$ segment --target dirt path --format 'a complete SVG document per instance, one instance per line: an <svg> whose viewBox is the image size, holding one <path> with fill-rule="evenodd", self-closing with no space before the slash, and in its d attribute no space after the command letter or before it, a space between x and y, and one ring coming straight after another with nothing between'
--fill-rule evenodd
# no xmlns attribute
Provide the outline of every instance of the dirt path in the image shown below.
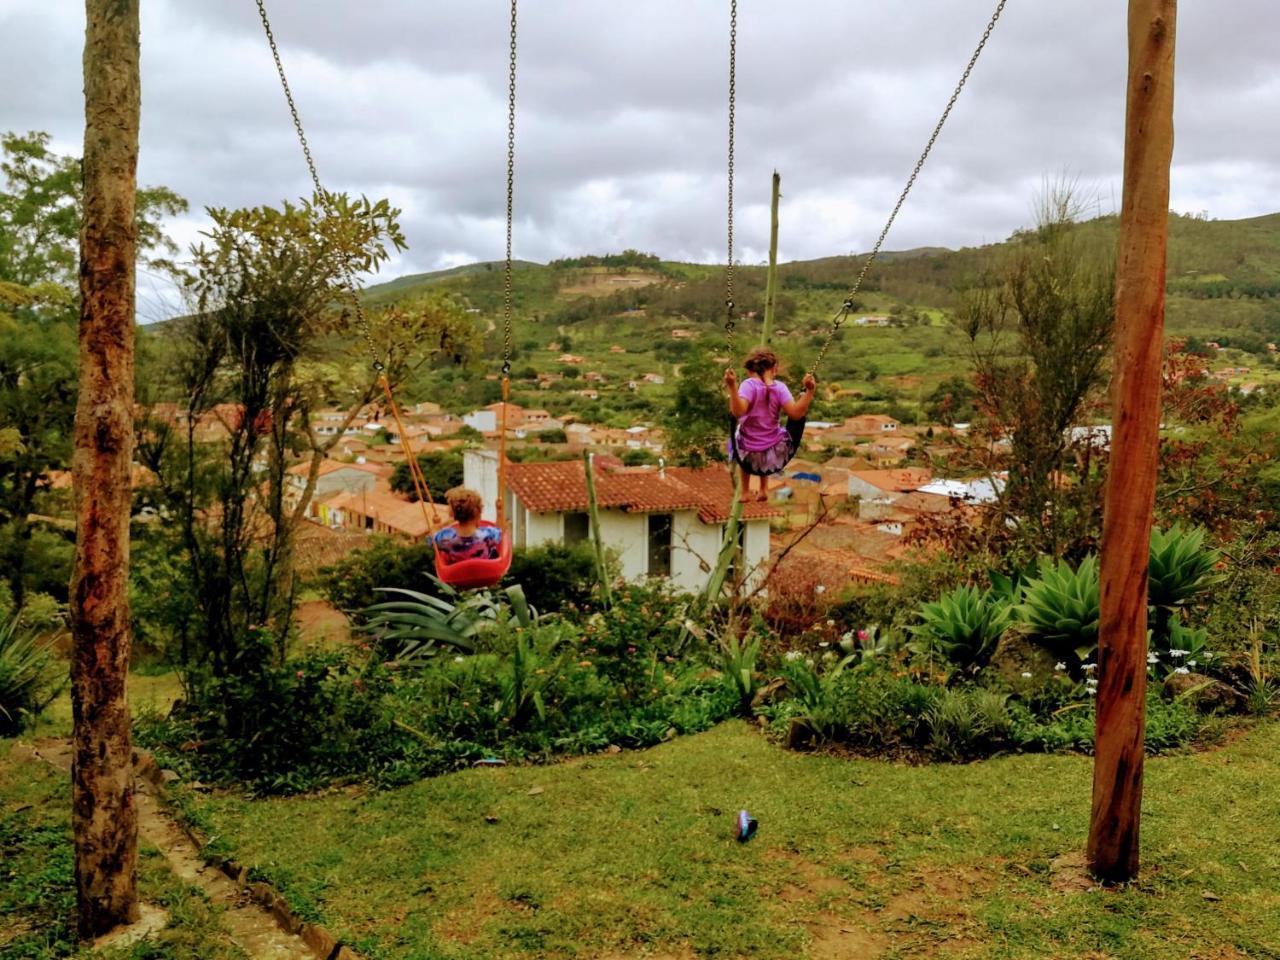
<svg viewBox="0 0 1280 960"><path fill-rule="evenodd" d="M185 882L202 890L212 902L225 908L221 915L221 920L231 940L253 960L314 960L318 956L298 937L282 930L274 916L216 868L205 864L190 836L162 810L150 784L140 776L137 780L137 800L140 838L163 853L172 871ZM41 739L24 749L32 758L45 762L70 775L71 751L69 742L63 739Z"/></svg>

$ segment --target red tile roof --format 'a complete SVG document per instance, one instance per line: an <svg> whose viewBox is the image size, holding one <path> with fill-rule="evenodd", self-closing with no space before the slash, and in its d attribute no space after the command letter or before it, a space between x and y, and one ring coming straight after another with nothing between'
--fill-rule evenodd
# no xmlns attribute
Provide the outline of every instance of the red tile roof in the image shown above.
<svg viewBox="0 0 1280 960"><path fill-rule="evenodd" d="M596 493L600 507L643 513L696 510L704 523L719 523L727 520L733 486L727 470L721 466L701 469L669 468L664 471L618 469L601 458L596 461ZM588 497L583 464L573 461L508 465L507 482L524 506L536 513L578 511L588 510ZM778 509L762 503L744 504L744 519L758 519L782 514Z"/></svg>

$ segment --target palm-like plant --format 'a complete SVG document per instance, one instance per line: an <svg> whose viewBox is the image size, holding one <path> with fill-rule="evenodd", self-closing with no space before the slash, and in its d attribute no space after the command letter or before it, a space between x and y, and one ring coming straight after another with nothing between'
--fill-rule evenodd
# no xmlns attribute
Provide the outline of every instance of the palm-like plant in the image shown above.
<svg viewBox="0 0 1280 960"><path fill-rule="evenodd" d="M1083 662L1097 646L1099 618L1099 584L1097 559L1090 555L1074 569L1065 561L1046 561L1042 564L1039 575L1030 579L1024 588L1023 602L1014 608L1017 615L1030 629L1032 634L1061 657L1072 655Z"/></svg>
<svg viewBox="0 0 1280 960"><path fill-rule="evenodd" d="M433 657L443 646L466 654L476 652L478 634L492 626L510 621L521 627L530 627L537 621L537 615L528 604L522 589L518 585L508 588L500 598L489 592L463 594L436 580L441 596L400 588L378 588L380 592L401 598L374 605L364 611L368 619L365 629L390 647L396 661L411 663Z"/></svg>
<svg viewBox="0 0 1280 960"><path fill-rule="evenodd" d="M943 595L937 602L923 604L920 609L921 623L912 630L930 651L939 653L950 662L964 669L972 670L980 668L989 661L1001 637L1011 622L1011 608L1008 602L995 595L991 590L981 591L971 586L963 586Z"/></svg>
<svg viewBox="0 0 1280 960"><path fill-rule="evenodd" d="M44 710L61 691L64 683L59 681L57 668L51 642L42 642L35 632L21 626L18 613L14 614L0 624L0 737L18 733L26 722Z"/></svg>
<svg viewBox="0 0 1280 960"><path fill-rule="evenodd" d="M1219 551L1204 547L1205 532L1203 528L1187 528L1177 525L1165 530L1153 529L1150 544L1148 590L1148 602L1152 610L1153 643L1178 649L1171 637L1176 612L1193 602L1196 598L1223 578L1214 572L1221 558Z"/></svg>
<svg viewBox="0 0 1280 960"><path fill-rule="evenodd" d="M720 656L722 673L738 698L740 715L750 716L755 696L760 687L760 681L756 670L761 644L760 637L750 633L745 640L740 638L736 630L727 629L720 641Z"/></svg>

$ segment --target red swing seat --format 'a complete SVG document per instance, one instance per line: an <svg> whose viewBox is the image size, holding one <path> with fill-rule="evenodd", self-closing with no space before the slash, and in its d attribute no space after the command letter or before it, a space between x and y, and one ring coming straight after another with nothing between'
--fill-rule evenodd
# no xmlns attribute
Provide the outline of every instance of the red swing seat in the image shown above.
<svg viewBox="0 0 1280 960"><path fill-rule="evenodd" d="M498 556L491 558L478 558L462 560L450 563L445 560L432 539L435 558L436 575L443 583L460 590L484 589L496 585L509 570L512 560L511 537L504 533L500 539ZM499 529L496 524L481 520L479 527Z"/></svg>

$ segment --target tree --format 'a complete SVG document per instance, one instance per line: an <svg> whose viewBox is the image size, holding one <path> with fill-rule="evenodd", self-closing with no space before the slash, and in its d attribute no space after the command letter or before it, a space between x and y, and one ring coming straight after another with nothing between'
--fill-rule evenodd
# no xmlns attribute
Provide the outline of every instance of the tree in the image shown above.
<svg viewBox="0 0 1280 960"><path fill-rule="evenodd" d="M140 456L158 475L165 510L176 520L199 613L190 648L196 662L183 665L190 676L205 668L216 677L250 674L284 658L297 590L292 548L315 488L322 462L360 411L382 397L382 384L361 351L354 355L350 345L359 338L351 300L342 287L345 274L370 271L386 260L388 245L402 246L396 211L387 204L332 195L274 209L212 210L209 240L192 250L194 272L189 282L194 311L177 326L172 389L182 399L175 410L158 408L141 436ZM460 362L475 353L479 339L475 324L451 298L435 294L368 313L368 331L391 383L398 383L429 361ZM315 429L314 411L336 405L346 412L334 433L322 437ZM289 473L299 463L307 468L299 475Z"/></svg>
<svg viewBox="0 0 1280 960"><path fill-rule="evenodd" d="M670 448L675 459L682 465L700 466L725 460L729 416L721 378L722 372L706 358L684 365L676 385L675 396L665 423Z"/></svg>
<svg viewBox="0 0 1280 960"><path fill-rule="evenodd" d="M1007 443L1010 469L997 523L1013 522L1032 551L1058 555L1096 534L1101 476L1096 460L1087 460L1077 483L1063 482L1073 444L1071 428L1087 422L1100 407L1107 374L1106 353L1114 324L1114 256L1076 226L1078 205L1069 187L1055 187L1042 198L1038 227L1021 236L1007 263L998 266L982 284L967 292L957 310L957 321L969 339L977 393L976 438L985 445Z"/></svg>
<svg viewBox="0 0 1280 960"><path fill-rule="evenodd" d="M419 454L417 458L429 491L438 502L448 490L463 483L463 454L456 450ZM413 481L406 462L397 463L390 479L390 486L396 492L407 495L414 501L418 499Z"/></svg>
<svg viewBox="0 0 1280 960"><path fill-rule="evenodd" d="M18 604L22 603L30 582L32 532L28 521L47 482L49 471L69 466L76 390L75 377L78 242L83 199L80 159L51 153L48 134L37 132L21 135L12 132L0 135L0 315L0 567ZM171 252L174 244L162 233L162 216L186 210L186 202L162 186L138 190L134 206L138 256ZM163 267L168 261L152 258L146 262Z"/></svg>
<svg viewBox="0 0 1280 960"><path fill-rule="evenodd" d="M134 301L137 236L135 217L140 95L139 0L86 0L87 27L84 54L85 119L84 186L80 250L79 394L74 429L76 454L73 463L78 541L71 587L73 740L72 807L79 933L90 938L138 918L136 875L137 831L129 715L125 687L130 655L128 578L133 412Z"/></svg>

